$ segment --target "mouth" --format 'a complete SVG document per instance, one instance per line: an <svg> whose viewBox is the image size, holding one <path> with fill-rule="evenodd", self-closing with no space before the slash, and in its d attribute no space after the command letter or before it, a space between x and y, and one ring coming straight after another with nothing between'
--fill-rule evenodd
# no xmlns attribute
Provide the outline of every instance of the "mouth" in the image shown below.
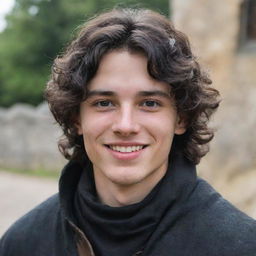
<svg viewBox="0 0 256 256"><path fill-rule="evenodd" d="M132 145L128 146L114 145L105 145L105 146L114 151L124 153L130 153L139 151L145 148L146 147L148 146L146 145Z"/></svg>

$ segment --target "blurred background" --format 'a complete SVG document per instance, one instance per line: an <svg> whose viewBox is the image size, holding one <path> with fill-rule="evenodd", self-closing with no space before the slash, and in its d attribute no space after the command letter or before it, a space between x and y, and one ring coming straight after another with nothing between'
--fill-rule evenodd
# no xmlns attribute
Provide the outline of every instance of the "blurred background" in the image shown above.
<svg viewBox="0 0 256 256"><path fill-rule="evenodd" d="M50 74L51 65L56 55L61 53L69 41L76 35L78 26L92 16L115 6L128 7L146 7L168 15L178 29L186 33L189 37L192 47L200 62L210 74L214 85L222 94L222 103L211 124L216 131L215 139L211 144L211 152L203 159L198 168L200 176L208 180L218 191L239 208L251 216L256 218L256 29L256 0L231 0L227 1L185 0L85 0L0 0L0 188L0 234L18 217L43 199L57 190L57 178L61 169L65 163L57 148L57 140L62 133L50 115L47 104L43 100L43 91Z"/></svg>

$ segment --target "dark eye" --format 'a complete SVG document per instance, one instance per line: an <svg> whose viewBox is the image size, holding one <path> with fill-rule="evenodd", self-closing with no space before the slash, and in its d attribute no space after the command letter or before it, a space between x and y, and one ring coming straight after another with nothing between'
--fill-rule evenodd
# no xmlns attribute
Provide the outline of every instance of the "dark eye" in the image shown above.
<svg viewBox="0 0 256 256"><path fill-rule="evenodd" d="M101 100L103 101L99 101L94 104L98 107L109 107L113 106L112 102L107 100Z"/></svg>
<svg viewBox="0 0 256 256"><path fill-rule="evenodd" d="M153 100L148 100L144 102L143 102L142 106L147 107L158 107L159 105L159 103Z"/></svg>

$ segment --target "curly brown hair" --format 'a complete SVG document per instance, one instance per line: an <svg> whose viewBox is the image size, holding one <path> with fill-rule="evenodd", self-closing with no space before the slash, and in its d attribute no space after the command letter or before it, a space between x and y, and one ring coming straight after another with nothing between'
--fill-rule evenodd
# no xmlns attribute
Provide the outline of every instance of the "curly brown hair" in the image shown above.
<svg viewBox="0 0 256 256"><path fill-rule="evenodd" d="M114 9L91 19L81 27L80 32L75 40L71 43L63 54L55 59L52 70L52 75L45 92L51 111L63 130L64 135L58 143L61 153L68 159L84 160L87 156L84 148L82 136L77 134L76 121L80 107L80 103L86 99L88 82L94 77L102 57L110 51L117 49L124 49L128 51L142 53L147 57L149 74L155 79L169 84L175 100L178 114L185 120L187 131L182 135L175 135L173 144L184 152L185 156L196 165L209 150L208 144L214 135L212 130L208 128L209 118L219 105L219 92L210 86L211 82L206 73L202 71L200 66L195 57L192 53L188 39L184 34L176 30L170 21L159 13L143 9Z"/></svg>

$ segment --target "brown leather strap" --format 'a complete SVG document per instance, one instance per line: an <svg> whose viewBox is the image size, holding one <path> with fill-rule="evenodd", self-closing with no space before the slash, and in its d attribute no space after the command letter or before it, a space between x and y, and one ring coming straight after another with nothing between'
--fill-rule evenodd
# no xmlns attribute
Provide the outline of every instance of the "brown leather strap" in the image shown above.
<svg viewBox="0 0 256 256"><path fill-rule="evenodd" d="M79 256L94 256L94 254L91 248L88 244L88 243L82 240L79 240L78 244L77 242L77 248Z"/></svg>
<svg viewBox="0 0 256 256"><path fill-rule="evenodd" d="M89 241L85 235L75 224L68 220L68 222L75 232L76 234L76 238L77 244L76 244L79 256L95 256L93 249Z"/></svg>

